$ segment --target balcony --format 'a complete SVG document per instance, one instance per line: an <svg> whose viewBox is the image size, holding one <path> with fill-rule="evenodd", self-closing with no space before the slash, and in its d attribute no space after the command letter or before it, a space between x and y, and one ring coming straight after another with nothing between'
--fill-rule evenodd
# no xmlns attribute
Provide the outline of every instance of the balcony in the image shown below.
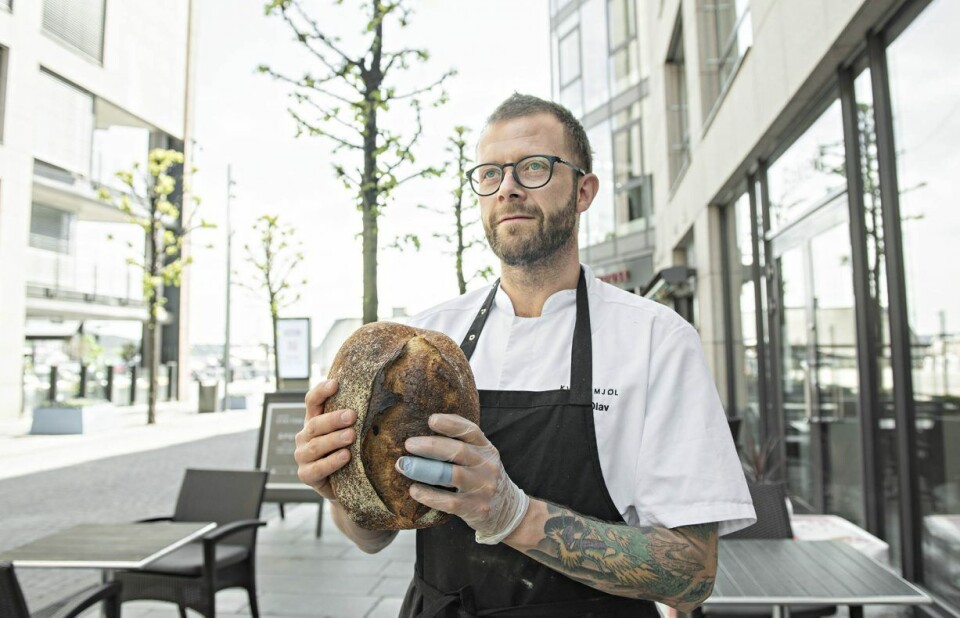
<svg viewBox="0 0 960 618"><path fill-rule="evenodd" d="M36 247L46 241L44 237L37 238L32 235L26 258L26 293L27 315L31 317L47 316L68 319L90 320L94 319L147 321L148 310L142 296L141 274L139 268L126 264L121 258L114 261L83 259L70 254Z"/></svg>

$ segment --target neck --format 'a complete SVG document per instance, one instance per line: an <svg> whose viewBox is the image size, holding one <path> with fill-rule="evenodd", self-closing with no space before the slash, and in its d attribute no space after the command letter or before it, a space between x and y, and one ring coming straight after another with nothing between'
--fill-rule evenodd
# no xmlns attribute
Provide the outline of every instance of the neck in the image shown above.
<svg viewBox="0 0 960 618"><path fill-rule="evenodd" d="M580 270L578 255L575 244L572 251L563 252L563 255L555 255L552 260L524 266L510 266L501 262L501 287L511 300L516 315L520 317L540 317L546 299L558 291L577 288Z"/></svg>

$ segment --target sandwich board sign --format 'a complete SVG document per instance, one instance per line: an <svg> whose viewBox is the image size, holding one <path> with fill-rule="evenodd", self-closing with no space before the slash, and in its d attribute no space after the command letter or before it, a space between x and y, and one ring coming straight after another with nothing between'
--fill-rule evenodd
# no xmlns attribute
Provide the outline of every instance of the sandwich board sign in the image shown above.
<svg viewBox="0 0 960 618"><path fill-rule="evenodd" d="M296 434L302 429L306 410L304 399L306 392L288 392L266 393L264 397L262 421L259 433L257 453L257 468L268 472L264 502L279 502L283 516L283 503L320 503L316 536L320 536L322 522L323 498L312 489L301 482L297 475L297 464L294 459Z"/></svg>

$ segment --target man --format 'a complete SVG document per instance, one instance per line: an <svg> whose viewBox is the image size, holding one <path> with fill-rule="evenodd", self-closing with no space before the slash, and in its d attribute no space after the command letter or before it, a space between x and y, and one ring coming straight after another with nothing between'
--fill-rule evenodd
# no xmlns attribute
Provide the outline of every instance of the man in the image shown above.
<svg viewBox="0 0 960 618"><path fill-rule="evenodd" d="M455 415L434 415L429 424L438 435L410 439L396 469L415 480L410 495L421 503L458 516L444 526L418 531L416 574L400 615L623 616L658 616L652 600L689 612L710 595L716 570L718 532L734 531L753 522L754 513L732 439L695 331L670 309L602 283L578 262L578 216L589 208L599 188L583 126L563 106L515 93L492 114L477 146L478 165L468 172L472 188L479 196L482 220L490 246L501 261L501 278L496 285L470 293L415 316L410 325L442 331L456 340L471 361L482 403L480 427ZM296 441L300 479L333 501L328 476L348 461L354 411L317 415L338 385L325 381L307 395L307 419ZM363 550L375 553L391 542L396 533L359 530L332 501L334 522ZM443 484L456 489L448 492L428 485Z"/></svg>

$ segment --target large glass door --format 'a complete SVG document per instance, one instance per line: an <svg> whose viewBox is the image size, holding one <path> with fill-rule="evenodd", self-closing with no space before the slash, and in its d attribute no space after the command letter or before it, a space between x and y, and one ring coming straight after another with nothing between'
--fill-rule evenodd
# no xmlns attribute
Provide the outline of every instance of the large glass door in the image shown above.
<svg viewBox="0 0 960 618"><path fill-rule="evenodd" d="M777 268L780 341L782 350L780 378L787 456L787 476L792 495L799 509L837 514L863 525L863 498L858 405L859 399L859 378L857 368L855 314L849 228L845 193L837 192L773 238L771 246Z"/></svg>

